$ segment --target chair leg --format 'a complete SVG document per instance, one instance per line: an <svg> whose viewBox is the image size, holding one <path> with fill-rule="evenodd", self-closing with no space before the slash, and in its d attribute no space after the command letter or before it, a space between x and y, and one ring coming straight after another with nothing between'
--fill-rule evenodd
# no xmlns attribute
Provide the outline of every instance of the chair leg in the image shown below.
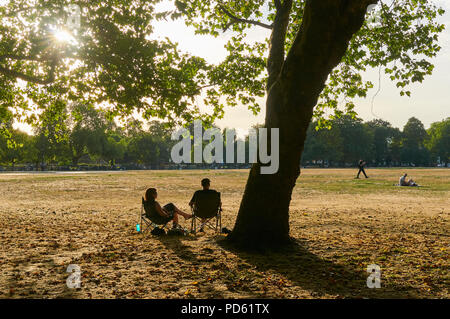
<svg viewBox="0 0 450 319"><path fill-rule="evenodd" d="M191 224L191 233L197 234L196 233L196 218L194 212L192 212L193 214Z"/></svg>
<svg viewBox="0 0 450 319"><path fill-rule="evenodd" d="M142 233L143 229L142 221L143 209L143 205L141 205L141 209L140 213L139 220L140 233Z"/></svg>
<svg viewBox="0 0 450 319"><path fill-rule="evenodd" d="M193 233L194 221L195 216L194 218L194 216L192 206L191 208L191 212L192 216L191 221L191 233Z"/></svg>
<svg viewBox="0 0 450 319"><path fill-rule="evenodd" d="M219 219L219 215L216 215L216 225L215 229L216 235L219 231L218 232Z"/></svg>
<svg viewBox="0 0 450 319"><path fill-rule="evenodd" d="M148 230L150 226L149 225L147 221L142 218L142 215L141 218L141 234L145 234Z"/></svg>
<svg viewBox="0 0 450 319"><path fill-rule="evenodd" d="M139 220L139 233L143 232L142 231L142 215Z"/></svg>

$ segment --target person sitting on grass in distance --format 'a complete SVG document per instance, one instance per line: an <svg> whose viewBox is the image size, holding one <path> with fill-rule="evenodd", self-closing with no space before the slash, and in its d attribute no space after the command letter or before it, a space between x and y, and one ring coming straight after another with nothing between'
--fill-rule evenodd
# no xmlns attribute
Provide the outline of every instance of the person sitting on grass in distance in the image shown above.
<svg viewBox="0 0 450 319"><path fill-rule="evenodd" d="M178 215L182 216L186 219L192 218L192 214L186 213L176 207L173 203L169 203L161 207L159 203L156 201L157 195L157 190L154 188L150 188L146 191L144 200L150 204L150 209L154 210L154 212L162 217L161 223L167 223L173 221L173 229L181 228L178 222Z"/></svg>
<svg viewBox="0 0 450 319"><path fill-rule="evenodd" d="M197 199L199 193L204 192L217 192L214 190L210 189L210 180L207 178L205 178L201 180L201 182L202 190L198 190L194 193L192 198L189 203L189 206L193 207ZM204 230L202 226L199 231L202 232L204 232ZM206 220L202 219L201 221L202 223L206 222ZM221 202L220 205L222 204Z"/></svg>
<svg viewBox="0 0 450 319"><path fill-rule="evenodd" d="M419 185L415 183L412 179L406 180L407 174L406 172L401 178L400 176L399 182L399 186L417 186Z"/></svg>

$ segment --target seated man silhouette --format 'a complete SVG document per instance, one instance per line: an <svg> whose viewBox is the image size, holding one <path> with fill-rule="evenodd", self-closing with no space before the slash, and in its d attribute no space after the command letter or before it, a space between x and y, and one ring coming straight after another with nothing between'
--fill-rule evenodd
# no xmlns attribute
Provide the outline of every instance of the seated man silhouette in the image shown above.
<svg viewBox="0 0 450 319"><path fill-rule="evenodd" d="M210 189L210 180L207 178L205 178L201 180L201 182L202 190L197 190L194 194L192 198L189 203L189 207L190 206L193 208L200 193L214 193L217 191ZM201 219L202 224L207 221L205 219ZM202 232L204 232L203 226L202 226L199 231Z"/></svg>

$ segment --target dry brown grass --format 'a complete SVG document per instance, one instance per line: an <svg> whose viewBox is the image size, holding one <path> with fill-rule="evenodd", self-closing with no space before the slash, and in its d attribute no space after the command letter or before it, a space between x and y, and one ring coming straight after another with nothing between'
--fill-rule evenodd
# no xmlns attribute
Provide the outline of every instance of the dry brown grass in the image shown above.
<svg viewBox="0 0 450 319"><path fill-rule="evenodd" d="M119 173L0 175L0 268L0 298L235 298L323 298L400 297L449 298L449 217L450 171L443 169L416 169L408 171L424 188L401 188L392 186L404 170L390 169L369 170L370 179L354 180L355 170L338 169L320 170L303 170L293 195L291 210L291 235L297 239L297 247L284 252L259 255L236 251L211 234L181 237L156 237L138 234L135 230L141 197L147 187L157 187L162 204L170 201L187 211L190 196L204 176L210 176L214 187L222 192L224 211L223 225L231 229L237 213L248 171L147 171ZM366 284L366 266L374 263L380 265L382 272L382 289L367 289ZM79 289L66 288L67 268L70 263L81 265L83 286Z"/></svg>

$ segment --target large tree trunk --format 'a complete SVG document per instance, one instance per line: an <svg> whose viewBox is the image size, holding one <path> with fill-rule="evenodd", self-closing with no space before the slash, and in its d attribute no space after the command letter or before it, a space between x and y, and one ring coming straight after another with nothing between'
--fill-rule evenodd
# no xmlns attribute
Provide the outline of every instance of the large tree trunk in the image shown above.
<svg viewBox="0 0 450 319"><path fill-rule="evenodd" d="M300 162L306 136L307 129L313 114L313 109L324 86L328 76L341 60L354 33L358 31L363 23L367 5L377 1L371 0L310 0L306 2L302 25L290 50L277 76L268 76L273 82L268 89L265 128L279 128L280 137L279 150L280 165L277 173L272 175L264 175L260 173L261 163L254 164L251 169L235 225L229 239L236 244L248 248L256 248L279 247L290 241L289 232L289 208L292 192L300 172Z"/></svg>

